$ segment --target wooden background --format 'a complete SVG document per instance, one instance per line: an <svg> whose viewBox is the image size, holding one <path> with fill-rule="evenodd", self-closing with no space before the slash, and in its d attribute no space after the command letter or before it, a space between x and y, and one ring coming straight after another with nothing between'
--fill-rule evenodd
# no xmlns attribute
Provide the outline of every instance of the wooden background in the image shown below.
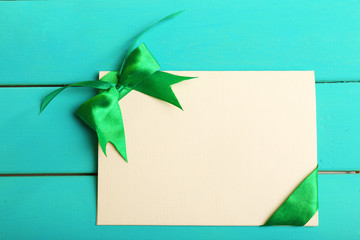
<svg viewBox="0 0 360 240"><path fill-rule="evenodd" d="M360 1L329 1L325 0L277 1L256 0L252 1L216 0L176 1L155 0L111 1L42 1L0 2L0 162L0 239L241 239L360 239L360 174L356 174L360 169ZM319 179L320 226L313 228L289 227L210 227L146 226L96 226L96 197L97 143L96 136L73 115L79 105L94 94L93 90L76 88L68 90L54 100L39 118L38 114L41 98L58 86L79 81L95 80L99 71L118 69L124 52L131 39L145 27L164 16L182 9L188 9L185 13L169 22L158 27L144 37L144 41L160 63L162 70L315 70L317 103L318 145Z"/></svg>

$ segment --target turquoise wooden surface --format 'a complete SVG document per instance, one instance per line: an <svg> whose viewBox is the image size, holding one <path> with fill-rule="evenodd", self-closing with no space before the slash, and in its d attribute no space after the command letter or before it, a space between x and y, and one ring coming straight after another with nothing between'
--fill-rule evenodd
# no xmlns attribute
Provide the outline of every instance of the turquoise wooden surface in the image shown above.
<svg viewBox="0 0 360 240"><path fill-rule="evenodd" d="M79 88L66 90L53 101L39 118L38 114L41 98L55 88L0 88L0 112L3 113L0 119L0 144L3 158L0 173L95 173L97 168L97 142L96 137L92 130L85 126L74 114L79 105L94 94L92 90ZM341 83L321 84L316 84L317 100L318 148L318 159L320 171L333 170L360 170L360 149L358 145L360 138L360 83Z"/></svg>
<svg viewBox="0 0 360 240"><path fill-rule="evenodd" d="M74 173L83 172L95 172L97 168L97 140L95 132L83 124L74 114L77 108L86 100L95 94L94 90L83 88L70 89L66 91L51 103L51 107L48 108L38 117L42 96L43 97L55 88L37 88L0 88L0 110L1 114L0 123L0 150L2 154L1 161L1 168L0 173L61 173L70 172Z"/></svg>
<svg viewBox="0 0 360 240"><path fill-rule="evenodd" d="M320 226L304 228L298 227L191 227L169 226L95 226L96 214L96 178L88 176L76 177L0 177L0 239L54 239L130 239L134 240L143 239L197 239L291 239L295 240L312 239L343 240L360 238L359 222L360 208L358 204L360 197L359 187L360 183L360 175L319 175Z"/></svg>
<svg viewBox="0 0 360 240"><path fill-rule="evenodd" d="M0 84L30 84L69 83L77 81L95 79L98 71L106 69L117 69L124 51L133 37L151 23L168 14L183 9L188 9L185 13L152 31L144 38L150 50L160 62L163 70L315 70L317 81L360 80L360 28L359 1L347 1L309 0L293 1L283 0L277 1L257 0L247 1L221 0L195 1L191 0L175 1L156 0L152 1L145 0L127 1L109 0L105 1L76 1L0 2L0 67Z"/></svg>
<svg viewBox="0 0 360 240"><path fill-rule="evenodd" d="M325 0L277 1L256 0L252 1L216 0L202 1L184 0L180 1L146 0L126 1L108 0L104 1L40 1L0 2L0 85L15 84L60 84L97 79L98 71L118 68L123 53L131 39L149 24L170 13L183 9L188 10L175 19L153 30L144 39L151 51L159 61L163 70L315 70L317 82L360 81L360 26L360 1L329 1ZM95 226L96 210L96 176L9 177L0 176L0 239L219 239L360 239L359 224L360 174L324 174L319 176L320 226L315 228L279 227L203 227ZM72 89L63 93L41 117L37 116L40 100L52 88L0 88L0 150L2 154L0 174L73 173L96 173L96 136L73 115L76 108L94 93L88 89ZM360 170L360 151L357 146L360 139L360 85L356 83L320 83L316 85L317 97L318 151L319 168L323 171Z"/></svg>
<svg viewBox="0 0 360 240"><path fill-rule="evenodd" d="M360 83L331 83L329 84L316 84L317 110L317 127L318 149L318 162L320 170L360 170L360 149L358 145L360 141Z"/></svg>

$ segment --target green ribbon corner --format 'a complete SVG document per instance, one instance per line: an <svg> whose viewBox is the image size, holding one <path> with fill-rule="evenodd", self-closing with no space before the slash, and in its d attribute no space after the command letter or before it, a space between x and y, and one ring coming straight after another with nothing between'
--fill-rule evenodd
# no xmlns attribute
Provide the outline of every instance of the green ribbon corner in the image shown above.
<svg viewBox="0 0 360 240"><path fill-rule="evenodd" d="M318 210L319 205L318 202L318 167L315 168L297 187L290 195L282 204L272 215L266 222L263 226L285 225L298 226L304 226L314 215Z"/></svg>

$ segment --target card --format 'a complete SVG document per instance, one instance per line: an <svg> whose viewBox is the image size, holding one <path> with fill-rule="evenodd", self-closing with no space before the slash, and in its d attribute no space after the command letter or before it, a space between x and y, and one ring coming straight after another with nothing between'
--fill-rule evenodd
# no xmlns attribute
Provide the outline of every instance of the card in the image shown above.
<svg viewBox="0 0 360 240"><path fill-rule="evenodd" d="M128 163L121 157L110 142L107 146L107 156L98 148L98 202L97 225L190 225L253 226L263 225L267 220L295 189L317 166L316 123L315 81L313 71L178 71L169 73L197 78L181 82L171 86L183 108L183 111L169 104L136 91L132 91L120 101L125 131ZM318 226L318 218L316 213L306 226ZM100 77L104 76L108 72L101 72Z"/></svg>

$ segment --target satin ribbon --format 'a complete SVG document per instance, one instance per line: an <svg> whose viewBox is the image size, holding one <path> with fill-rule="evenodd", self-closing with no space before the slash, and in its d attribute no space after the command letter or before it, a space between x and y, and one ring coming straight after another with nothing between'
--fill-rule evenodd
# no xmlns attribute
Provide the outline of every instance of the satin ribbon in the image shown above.
<svg viewBox="0 0 360 240"><path fill-rule="evenodd" d="M133 49L135 45L142 35L159 23L172 18L183 12L179 11L164 18L149 27L138 36L127 51L122 63L119 71L112 71L107 74L98 81L88 81L75 83L56 90L47 95L43 100L41 105L40 114L55 96L64 90L69 87L91 87L99 90L99 94L83 103L76 112L77 116L93 129L96 131L102 151L106 154L106 146L108 142L112 143L123 158L127 160L124 125L120 108L118 102L131 91L135 90L158 99L162 100L182 109L179 102L171 88L171 85L193 78L174 75L159 71L160 66L144 44L140 44L137 48ZM291 194L267 221L263 226L278 225L285 225L304 226L318 210L318 203L317 190L318 182L317 178L318 170L316 168Z"/></svg>
<svg viewBox="0 0 360 240"><path fill-rule="evenodd" d="M125 134L122 116L118 101L127 95L130 91L135 90L158 99L162 100L182 109L179 102L171 88L172 85L194 77L187 77L179 76L159 71L160 67L156 60L143 43L133 50L133 48L142 35L156 25L162 22L172 18L184 11L180 11L164 18L149 27L138 36L127 51L119 71L112 71L107 74L98 81L88 81L75 83L56 90L47 95L43 100L41 105L40 114L55 96L64 90L69 87L89 87L101 90L97 95L83 103L76 112L77 116L93 129L96 131L101 148L106 156L106 146L108 142L112 143L123 158L127 161Z"/></svg>
<svg viewBox="0 0 360 240"><path fill-rule="evenodd" d="M318 202L318 167L313 172L304 179L299 185L282 204L265 223L264 226L278 225L282 225L303 226L311 219L318 210L319 205Z"/></svg>

